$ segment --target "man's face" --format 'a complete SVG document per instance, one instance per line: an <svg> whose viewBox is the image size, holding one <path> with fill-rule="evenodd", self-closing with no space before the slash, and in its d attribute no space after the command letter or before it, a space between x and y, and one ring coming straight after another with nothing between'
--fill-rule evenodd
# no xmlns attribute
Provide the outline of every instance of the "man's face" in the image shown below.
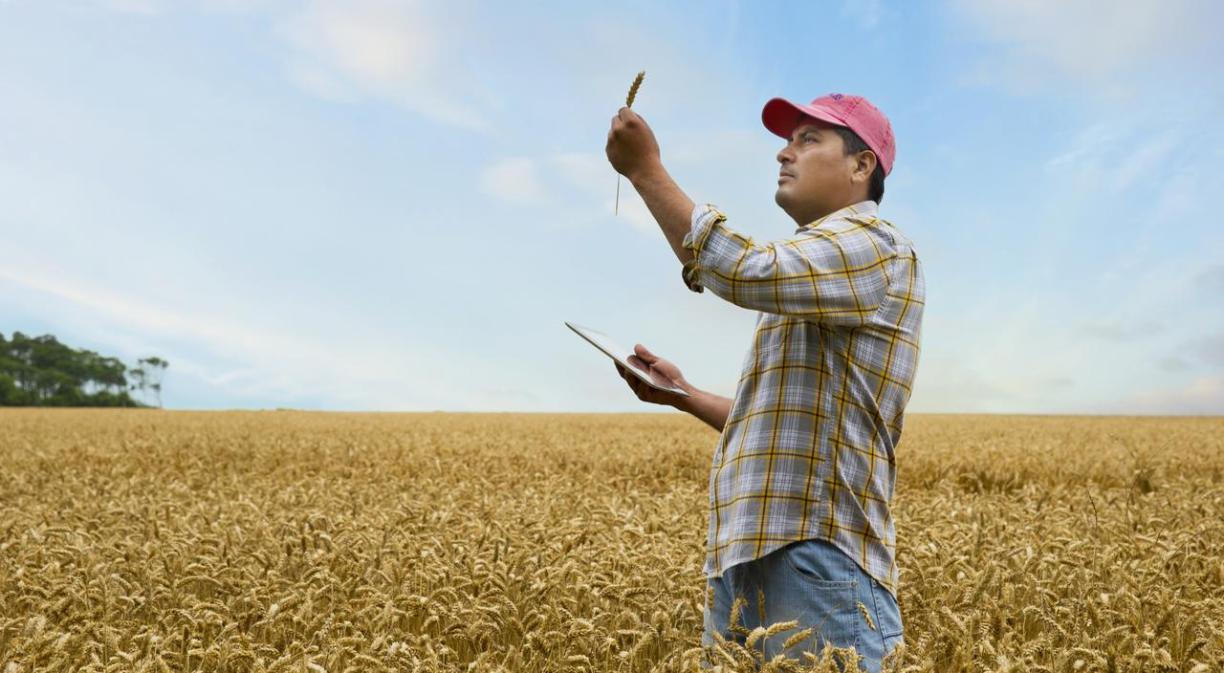
<svg viewBox="0 0 1224 673"><path fill-rule="evenodd" d="M781 165L775 202L801 226L857 201L860 188L852 179L856 165L856 156L846 156L844 143L840 135L832 130L834 125L807 117L793 131L789 142L779 152L776 157Z"/></svg>

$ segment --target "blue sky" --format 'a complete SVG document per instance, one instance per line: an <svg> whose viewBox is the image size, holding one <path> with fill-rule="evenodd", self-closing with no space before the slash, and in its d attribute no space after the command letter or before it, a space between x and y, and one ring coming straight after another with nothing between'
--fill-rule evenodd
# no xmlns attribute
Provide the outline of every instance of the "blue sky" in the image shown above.
<svg viewBox="0 0 1224 673"><path fill-rule="evenodd" d="M561 324L570 319L646 345L679 365L693 385L731 396L756 316L682 284L678 262L627 180L613 216L616 175L602 154L608 126L637 70L648 72L634 108L653 125L667 168L693 200L717 204L733 227L762 240L787 237L795 226L773 202L780 142L760 125L760 108L773 95L804 101L834 91L866 95L891 118L899 148L880 213L912 237L924 265L928 293L912 412L1219 414L1224 411L1224 235L1211 195L1224 193L1224 86L1216 73L1224 48L1210 30L1224 24L1224 9L1212 2L529 3L230 0L0 1L0 333L45 334L130 361L152 353L170 360L163 397L168 408L294 408L350 410L646 411L603 358Z"/></svg>

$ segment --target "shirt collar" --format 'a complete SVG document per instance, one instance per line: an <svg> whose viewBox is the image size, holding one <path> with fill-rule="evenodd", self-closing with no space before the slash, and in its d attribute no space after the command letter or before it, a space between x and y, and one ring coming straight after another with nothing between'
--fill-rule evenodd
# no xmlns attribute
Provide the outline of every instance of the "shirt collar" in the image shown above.
<svg viewBox="0 0 1224 673"><path fill-rule="evenodd" d="M806 229L811 229L816 228L827 221L843 219L847 219L858 216L870 218L878 217L878 204L872 200L864 200L840 209L811 222L797 227L796 234Z"/></svg>

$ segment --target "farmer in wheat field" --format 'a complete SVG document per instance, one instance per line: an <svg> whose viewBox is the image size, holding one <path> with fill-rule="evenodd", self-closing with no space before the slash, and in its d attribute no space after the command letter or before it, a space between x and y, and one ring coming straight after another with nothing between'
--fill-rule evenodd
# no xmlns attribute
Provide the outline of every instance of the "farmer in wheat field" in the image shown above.
<svg viewBox="0 0 1224 673"><path fill-rule="evenodd" d="M896 149L888 118L863 97L833 93L803 105L776 97L764 104L764 127L787 141L775 156L781 167L774 201L798 224L793 236L761 243L730 228L726 216L710 204L695 205L666 172L653 131L641 116L625 106L613 117L605 151L610 162L639 192L683 266L682 279L695 293L707 288L719 297L758 314L756 327L733 400L700 390L687 382L676 365L637 344L635 357L691 394L685 397L647 387L617 364L617 369L640 400L684 410L721 432L709 474L710 506L706 556L707 597L702 645L713 646L715 633L744 643L743 633L730 629L730 613L737 596L747 601L738 614L744 629L797 619L799 627L764 638L765 660L783 651L784 640L809 626L812 634L784 652L802 661L801 651L820 651L825 644L856 648L870 671L879 671L881 659L904 639L897 596L896 532L891 510L896 471L896 451L917 367L925 280L910 238L877 214Z"/></svg>

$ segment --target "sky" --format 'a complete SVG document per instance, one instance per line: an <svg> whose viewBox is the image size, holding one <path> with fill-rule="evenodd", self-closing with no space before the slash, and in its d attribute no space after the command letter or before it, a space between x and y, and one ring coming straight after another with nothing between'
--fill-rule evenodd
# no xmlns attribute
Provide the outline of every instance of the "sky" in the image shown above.
<svg viewBox="0 0 1224 673"><path fill-rule="evenodd" d="M657 134L664 164L690 199L719 206L731 227L761 241L787 238L796 226L773 201L781 140L763 129L760 108L773 96L804 102L833 91L866 96L890 117L898 152L879 213L915 241L928 292L911 412L1062 414L1224 414L1224 230L1212 196L1224 193L1224 81L1218 75L1224 5L1208 1L675 2L497 3L460 0L0 0L0 333L53 334L67 344L134 361L153 354L168 359L163 404L174 409L279 408L408 411L657 411L637 400L606 359L563 326L568 320L647 347L676 363L695 387L732 397L757 316L707 293L691 293L658 225L626 179L619 183L603 152L608 128L638 70L647 74L633 106Z"/></svg>

